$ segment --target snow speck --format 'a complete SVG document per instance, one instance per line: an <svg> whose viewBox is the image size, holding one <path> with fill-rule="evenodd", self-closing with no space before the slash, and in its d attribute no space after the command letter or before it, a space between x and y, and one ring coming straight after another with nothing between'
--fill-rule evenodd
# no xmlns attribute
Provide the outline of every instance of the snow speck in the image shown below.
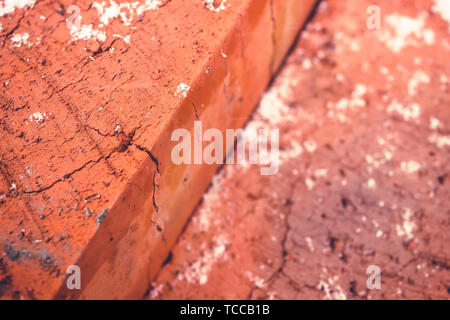
<svg viewBox="0 0 450 320"><path fill-rule="evenodd" d="M29 176L31 176L33 173L33 171L31 167L26 167L25 169L25 173Z"/></svg>
<svg viewBox="0 0 450 320"><path fill-rule="evenodd" d="M370 189L375 189L376 187L376 181L372 178L370 178L366 183L366 187Z"/></svg>
<svg viewBox="0 0 450 320"><path fill-rule="evenodd" d="M388 106L387 111L390 113L396 113L400 115L406 121L407 121L418 118L420 114L420 107L417 103L408 106L404 106L395 100Z"/></svg>
<svg viewBox="0 0 450 320"><path fill-rule="evenodd" d="M266 282L264 279L254 275L249 271L245 271L245 274L248 279L252 282L255 287L259 288L263 288L266 286Z"/></svg>
<svg viewBox="0 0 450 320"><path fill-rule="evenodd" d="M312 179L308 178L306 178L305 181L305 185L306 185L308 190L311 191L314 187L315 183Z"/></svg>
<svg viewBox="0 0 450 320"><path fill-rule="evenodd" d="M426 84L430 83L430 78L427 74L422 71L418 70L420 71L416 71L408 83L408 91L409 95L413 96L417 94L417 89L420 84Z"/></svg>
<svg viewBox="0 0 450 320"><path fill-rule="evenodd" d="M305 240L311 252L314 252L315 250L314 248L312 239L309 237L305 237Z"/></svg>
<svg viewBox="0 0 450 320"><path fill-rule="evenodd" d="M155 284L152 284L153 288L150 293L149 298L151 300L153 300L159 297L161 293L163 288L163 284L159 284L158 286L155 286Z"/></svg>
<svg viewBox="0 0 450 320"><path fill-rule="evenodd" d="M346 118L345 112L351 110L356 110L357 108L361 108L366 106L366 100L362 97L367 93L367 89L365 85L361 84L356 84L350 98L345 97L341 99L335 103L329 101L326 105L328 109L328 117L333 118L331 119L336 119L343 123L347 121L347 116Z"/></svg>
<svg viewBox="0 0 450 320"><path fill-rule="evenodd" d="M413 215L413 211L411 209L407 208L406 208L404 213L402 214L403 222L401 225L397 224L396 227L396 231L398 236L401 237L406 237L407 241L413 238L413 233L412 233L415 227L415 223L412 220Z"/></svg>
<svg viewBox="0 0 450 320"><path fill-rule="evenodd" d="M184 83L180 83L176 90L175 95L177 97L179 97L186 98L189 91L191 87Z"/></svg>
<svg viewBox="0 0 450 320"><path fill-rule="evenodd" d="M433 117L431 118L430 119L430 128L433 130L439 129L441 126L441 121L440 123L439 119Z"/></svg>
<svg viewBox="0 0 450 320"><path fill-rule="evenodd" d="M226 252L228 241L225 236L221 235L215 239L215 245L201 256L185 270L185 272L178 275L178 280L185 280L189 283L194 283L196 282L203 286L208 280L208 276L213 267L215 263L226 258Z"/></svg>
<svg viewBox="0 0 450 320"><path fill-rule="evenodd" d="M46 113L43 113L38 112L31 114L29 117L29 121L32 122L34 121L38 123L44 120L44 118L46 115Z"/></svg>
<svg viewBox="0 0 450 320"><path fill-rule="evenodd" d="M268 121L270 125L275 125L285 120L285 116L287 116L289 112L289 108L283 101L280 97L279 92L279 87L277 85L275 89L271 90L264 94L261 100L260 105L257 111L257 115L264 120Z"/></svg>
<svg viewBox="0 0 450 320"><path fill-rule="evenodd" d="M315 150L316 152L317 147L317 143L313 140L309 139L310 140L305 141L303 145L304 145L305 148L308 152L313 153Z"/></svg>
<svg viewBox="0 0 450 320"><path fill-rule="evenodd" d="M215 217L214 213L220 205L220 198L226 196L228 191L224 186L223 182L230 170L231 166L228 166L227 168L214 176L211 185L210 189L204 194L202 206L201 206L197 215L193 217L193 224L198 231L199 232L203 232L208 230L211 226L215 224L214 217Z"/></svg>
<svg viewBox="0 0 450 320"><path fill-rule="evenodd" d="M296 158L303 153L303 149L302 146L295 141L292 141L290 145L290 148L288 148L279 152L280 163L282 163L290 159Z"/></svg>
<svg viewBox="0 0 450 320"><path fill-rule="evenodd" d="M304 70L308 70L311 69L312 65L312 63L310 59L306 58L304 61L303 59L302 66Z"/></svg>
<svg viewBox="0 0 450 320"><path fill-rule="evenodd" d="M324 291L325 295L324 299L329 300L346 300L347 298L345 293L341 286L337 284L338 279L339 281L339 276L334 276L336 277L331 277L326 280L328 281L322 280L320 280L317 286L318 291L319 290Z"/></svg>
<svg viewBox="0 0 450 320"><path fill-rule="evenodd" d="M428 141L434 144L439 148L450 147L450 135L442 135L435 133L429 137Z"/></svg>
<svg viewBox="0 0 450 320"><path fill-rule="evenodd" d="M421 167L420 164L414 161L402 161L400 165L401 170L407 173L411 174L418 171Z"/></svg>
<svg viewBox="0 0 450 320"><path fill-rule="evenodd" d="M124 36L123 36L119 34L113 34L113 37L121 38L125 43L129 44L130 42L130 35Z"/></svg>

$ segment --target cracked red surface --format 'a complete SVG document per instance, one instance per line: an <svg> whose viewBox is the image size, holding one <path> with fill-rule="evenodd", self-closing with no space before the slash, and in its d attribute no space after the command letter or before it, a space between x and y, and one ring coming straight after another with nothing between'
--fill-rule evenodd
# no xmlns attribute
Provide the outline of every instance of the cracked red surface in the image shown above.
<svg viewBox="0 0 450 320"><path fill-rule="evenodd" d="M298 45L265 95L247 127L280 128L280 172L272 176L260 176L258 166L225 165L217 175L151 288L148 298L157 299L448 299L450 287L449 211L450 99L449 25L433 7L434 1L350 1L324 0L316 15L302 34ZM380 6L382 27L379 31L366 29L366 7L374 4ZM371 264L381 268L381 288L372 290L367 287L367 269ZM400 30L403 21L408 21L407 30Z"/></svg>
<svg viewBox="0 0 450 320"><path fill-rule="evenodd" d="M240 127L247 118L272 74L278 66L314 1L230 1L227 9L217 13L200 0L146 1L156 5L126 10L126 19L119 15L109 19L99 12L98 6L112 6L111 2L95 5L90 1L77 1L81 16L81 29L75 31L65 22L70 1L38 1L1 15L0 79L2 87L0 94L0 281L6 281L0 292L0 298L32 299L36 298L139 297L144 291L207 185L215 167L174 167L170 162L169 137L174 128L191 125L195 117L215 126ZM76 263L82 265L84 294L65 291L64 277L67 266Z"/></svg>

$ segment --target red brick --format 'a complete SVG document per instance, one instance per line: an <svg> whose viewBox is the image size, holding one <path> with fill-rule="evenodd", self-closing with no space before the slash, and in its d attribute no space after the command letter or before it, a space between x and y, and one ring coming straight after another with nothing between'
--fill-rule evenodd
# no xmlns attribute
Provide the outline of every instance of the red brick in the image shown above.
<svg viewBox="0 0 450 320"><path fill-rule="evenodd" d="M0 212L1 270L11 278L11 285L1 292L3 298L141 298L218 167L212 166L175 166L170 159L170 133L181 126L190 130L197 116L206 127L237 128L243 125L315 1L227 0L229 6L219 12L210 11L201 0L166 0L156 9L133 15L131 25L127 26L116 17L103 27L99 27L99 16L89 0L76 3L81 9L82 24L106 32L106 40L73 40L66 25L64 13L71 2L52 3L39 1L31 8L19 9L1 17L3 41L0 53L0 77L2 82L0 120L1 189ZM65 270L71 264L79 264L82 274L82 291L66 291ZM186 98L175 96L181 82L191 86ZM95 217L106 208L108 215L99 228ZM27 43L14 42L12 37L28 32Z"/></svg>

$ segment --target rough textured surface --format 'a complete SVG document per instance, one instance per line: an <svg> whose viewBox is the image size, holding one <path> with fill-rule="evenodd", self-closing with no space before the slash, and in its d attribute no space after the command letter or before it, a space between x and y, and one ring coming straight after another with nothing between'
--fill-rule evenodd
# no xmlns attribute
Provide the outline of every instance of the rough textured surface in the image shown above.
<svg viewBox="0 0 450 320"><path fill-rule="evenodd" d="M449 185L450 155L450 61L449 13L438 9L438 1L361 1L324 0L273 85L264 96L248 127L267 126L280 129L281 165L278 175L261 177L257 166L225 166L217 173L209 190L152 286L150 299L389 299L448 299L450 290L450 190ZM372 4L381 6L381 30L366 29L366 8ZM381 268L381 290L368 290L366 268L375 264Z"/></svg>
<svg viewBox="0 0 450 320"><path fill-rule="evenodd" d="M202 119L207 127L241 127L256 103L310 9L314 1L262 1L144 0L136 2L115 1L77 1L81 17L79 30L65 22L72 1L38 1L1 2L0 99L0 298L140 298L148 287L148 279L152 279L217 168L212 166L174 166L170 160L170 134L176 128L192 129L194 119ZM65 290L65 273L67 266L77 263L82 269L82 292Z"/></svg>

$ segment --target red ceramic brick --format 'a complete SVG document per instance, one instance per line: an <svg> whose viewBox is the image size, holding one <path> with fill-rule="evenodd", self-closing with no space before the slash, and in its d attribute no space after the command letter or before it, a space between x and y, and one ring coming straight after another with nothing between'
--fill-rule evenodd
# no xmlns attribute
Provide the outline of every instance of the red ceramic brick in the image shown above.
<svg viewBox="0 0 450 320"><path fill-rule="evenodd" d="M30 1L27 5L3 6L0 19L2 40L0 55L1 104L0 115L0 183L0 278L5 284L1 289L0 298L48 299L53 298L140 298L148 287L205 189L217 167L205 165L176 166L170 160L170 135L175 128L192 129L194 120L201 119L205 128L237 128L243 125L315 1L228 0L224 1L178 0L166 1L146 0L134 5L124 2L106 2L77 1L81 16L80 29L76 32L66 24L70 2ZM81 268L82 290L68 290L65 281L66 267L76 264Z"/></svg>

